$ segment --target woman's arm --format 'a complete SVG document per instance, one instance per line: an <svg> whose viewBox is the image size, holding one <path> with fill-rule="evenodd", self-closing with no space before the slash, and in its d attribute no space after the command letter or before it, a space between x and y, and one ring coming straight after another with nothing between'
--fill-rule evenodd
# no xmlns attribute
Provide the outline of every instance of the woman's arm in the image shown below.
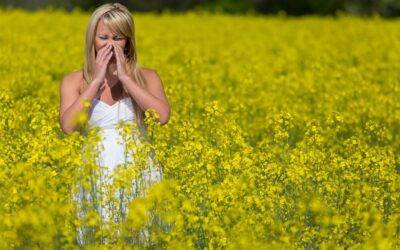
<svg viewBox="0 0 400 250"><path fill-rule="evenodd" d="M116 45L114 42L112 43L114 50L116 59L117 71L118 78L122 83L123 86L130 96L133 98L143 111L147 111L149 109L155 109L159 116L158 121L163 125L169 121L170 113L170 108L164 90L162 82L158 74L152 70L144 68L140 69L147 83L147 87L142 87L127 74L126 69L126 59L121 47Z"/></svg>
<svg viewBox="0 0 400 250"><path fill-rule="evenodd" d="M159 116L158 120L162 125L166 124L169 120L170 116L170 107L165 94L163 85L161 80L158 74L152 70L142 68L141 71L146 79L147 83L146 88L142 87L129 77L126 77L120 80L128 92L135 100L142 110L146 111L151 108L155 109Z"/></svg>
<svg viewBox="0 0 400 250"><path fill-rule="evenodd" d="M70 134L79 129L79 124L74 124L74 118L81 112L87 112L89 107L85 107L85 101L92 101L97 94L101 85L104 83L104 80L108 63L113 53L111 44L110 44L100 49L96 57L93 79L83 93L79 94L80 85L83 78L83 72L79 71L71 73L65 76L61 82L60 87L60 115L59 119L63 133Z"/></svg>
<svg viewBox="0 0 400 250"><path fill-rule="evenodd" d="M94 82L90 84L88 88L79 96L79 91L80 85L83 75L81 71L77 71L69 74L65 76L62 80L60 86L60 106L59 119L62 130L65 134L70 134L79 129L79 124L74 123L73 119L81 112L87 112L88 108L84 104L85 100L91 101L96 95L98 91L99 87L99 82Z"/></svg>

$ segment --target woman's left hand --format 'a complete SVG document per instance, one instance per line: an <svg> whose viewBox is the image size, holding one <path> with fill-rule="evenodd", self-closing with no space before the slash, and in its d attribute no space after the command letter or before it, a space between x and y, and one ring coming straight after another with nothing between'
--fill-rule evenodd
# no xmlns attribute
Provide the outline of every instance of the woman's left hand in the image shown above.
<svg viewBox="0 0 400 250"><path fill-rule="evenodd" d="M129 76L127 73L126 68L126 61L125 56L121 47L114 43L113 42L114 54L114 55L116 59L117 70L117 74L118 78L121 82Z"/></svg>

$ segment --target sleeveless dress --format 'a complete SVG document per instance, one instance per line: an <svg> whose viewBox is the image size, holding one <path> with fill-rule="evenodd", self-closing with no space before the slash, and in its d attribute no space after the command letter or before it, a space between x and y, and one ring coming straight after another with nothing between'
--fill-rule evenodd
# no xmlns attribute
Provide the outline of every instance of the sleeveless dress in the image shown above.
<svg viewBox="0 0 400 250"><path fill-rule="evenodd" d="M126 217L128 208L127 204L132 200L137 197L145 194L145 188L156 182L160 181L162 177L162 173L160 168L156 168L153 160L154 152L150 152L148 159L148 165L140 170L135 170L135 166L133 154L126 146L127 142L123 138L121 134L121 129L117 128L117 124L121 121L130 123L134 122L134 108L130 97L120 100L112 105L110 105L98 99L93 99L88 113L89 117L88 128L99 128L100 139L94 150L98 154L95 158L95 163L99 167L98 171L93 171L90 173L97 173L96 178L86 177L90 187L80 184L78 188L78 193L76 196L78 207L78 216L80 220L88 220L89 214L95 211L100 216L101 224L107 226L110 221L119 223ZM99 243L96 235L96 227L88 226L79 226L77 243L83 246L88 244ZM128 174L128 187L120 188L117 183L113 182L114 176L121 170ZM133 130L132 137L127 138L139 143L137 130ZM141 173L139 180L133 173Z"/></svg>

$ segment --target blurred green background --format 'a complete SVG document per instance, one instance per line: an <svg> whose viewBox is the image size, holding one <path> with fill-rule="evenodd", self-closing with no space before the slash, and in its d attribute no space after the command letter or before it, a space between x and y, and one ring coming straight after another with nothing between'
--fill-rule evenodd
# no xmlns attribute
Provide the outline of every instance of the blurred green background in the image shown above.
<svg viewBox="0 0 400 250"><path fill-rule="evenodd" d="M400 0L144 0L121 0L116 2L118 2L126 6L133 12L161 12L167 10L174 12L180 12L195 9L200 9L212 12L222 12L235 14L244 13L270 14L285 13L292 16L316 14L317 15L331 15L340 12L344 12L357 15L379 15L385 17L395 17L400 15ZM101 4L111 2L103 0L0 0L0 6L3 8L22 8L30 10L36 10L50 7L58 9L63 9L67 11L71 11L77 8L82 10L91 11Z"/></svg>

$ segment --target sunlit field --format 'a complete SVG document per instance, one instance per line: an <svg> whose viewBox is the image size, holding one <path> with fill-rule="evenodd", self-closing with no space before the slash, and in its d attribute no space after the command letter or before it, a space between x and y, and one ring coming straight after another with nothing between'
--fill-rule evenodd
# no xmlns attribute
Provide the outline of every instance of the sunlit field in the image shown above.
<svg viewBox="0 0 400 250"><path fill-rule="evenodd" d="M84 134L63 135L58 121L59 85L64 74L83 68L85 31L90 14L77 11L69 14L50 10L30 13L2 9L0 16L0 249L79 249L77 230L85 227L84 246L90 249L128 249L132 247L160 249L400 249L400 21L377 18L357 18L348 16L291 18L283 16L265 17L252 15L234 16L196 12L181 14L134 13L139 65L153 69L161 76L171 108L171 119L164 127L149 118L147 139L140 144L130 143L129 147L139 149L134 156L136 164L125 165L99 201L84 205L87 212L83 217L77 216L79 208L73 197L78 179L91 193L91 183L100 171L94 160L82 161L91 157L91 151L82 151L82 145L94 145L96 138L91 130ZM125 190L132 197L127 213L121 213L116 206L110 210L114 220L104 222L96 211L96 206L101 203L114 204L116 188ZM148 152L154 152L156 165L164 177L162 182L147 186L143 184L142 171L149 165ZM124 133L129 136L129 124L122 124ZM84 127L87 117L82 116L79 120Z"/></svg>

